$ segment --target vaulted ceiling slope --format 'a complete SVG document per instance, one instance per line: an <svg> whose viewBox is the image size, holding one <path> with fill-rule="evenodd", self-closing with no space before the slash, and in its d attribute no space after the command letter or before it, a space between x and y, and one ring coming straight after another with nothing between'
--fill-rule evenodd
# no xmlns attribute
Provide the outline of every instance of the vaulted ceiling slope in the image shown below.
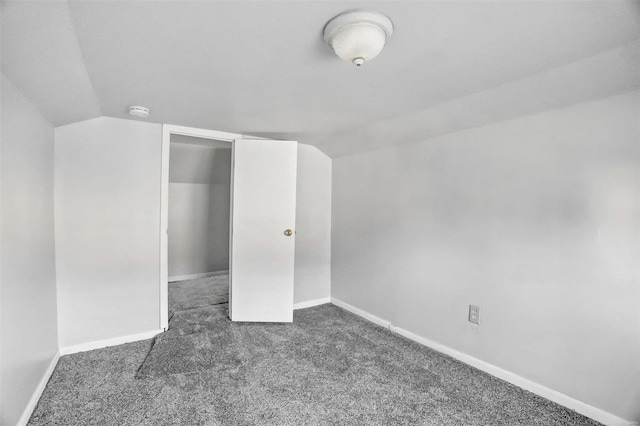
<svg viewBox="0 0 640 426"><path fill-rule="evenodd" d="M295 140L315 145L332 157L428 138L466 128L640 88L640 1L446 1L257 1L6 1L2 3L2 72L57 126L104 115L127 118L127 105L145 105L151 109L150 121ZM372 8L387 14L395 23L395 33L378 59L357 68L338 59L322 39L322 27L334 15L353 8Z"/></svg>
<svg viewBox="0 0 640 426"><path fill-rule="evenodd" d="M180 135L171 135L170 152L169 183L204 184L215 184L230 185L231 177L231 143Z"/></svg>

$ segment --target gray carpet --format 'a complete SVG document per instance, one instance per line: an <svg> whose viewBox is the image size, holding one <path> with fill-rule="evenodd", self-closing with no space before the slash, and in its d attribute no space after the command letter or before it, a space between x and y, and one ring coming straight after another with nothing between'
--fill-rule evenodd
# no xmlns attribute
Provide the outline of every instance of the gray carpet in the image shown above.
<svg viewBox="0 0 640 426"><path fill-rule="evenodd" d="M227 318L227 304L222 304L175 311L168 331L153 341L144 341L62 357L30 421L30 425L444 425L593 425L597 423L560 406L401 337L330 304L296 311L293 324L267 324L231 323Z"/></svg>
<svg viewBox="0 0 640 426"><path fill-rule="evenodd" d="M195 279L171 282L169 284L169 318L176 311L198 307L223 303L228 303L229 287L229 280L228 271L217 272L205 277Z"/></svg>

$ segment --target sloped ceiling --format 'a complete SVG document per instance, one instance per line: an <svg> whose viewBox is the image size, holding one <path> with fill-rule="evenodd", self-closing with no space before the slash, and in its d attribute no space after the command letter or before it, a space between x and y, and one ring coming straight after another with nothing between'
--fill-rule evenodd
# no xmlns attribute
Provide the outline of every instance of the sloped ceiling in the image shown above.
<svg viewBox="0 0 640 426"><path fill-rule="evenodd" d="M169 183L209 184L224 184L229 185L231 180L231 143L178 135L172 135L170 147Z"/></svg>
<svg viewBox="0 0 640 426"><path fill-rule="evenodd" d="M145 105L151 109L150 121L299 141L314 145L332 157L424 139L470 127L640 88L640 3L636 1L386 1L364 2L334 1L132 1L2 2L2 72L57 126L102 115L127 118L127 105ZM354 8L377 9L392 18L396 31L379 58L359 68L339 60L322 40L323 25L336 14Z"/></svg>

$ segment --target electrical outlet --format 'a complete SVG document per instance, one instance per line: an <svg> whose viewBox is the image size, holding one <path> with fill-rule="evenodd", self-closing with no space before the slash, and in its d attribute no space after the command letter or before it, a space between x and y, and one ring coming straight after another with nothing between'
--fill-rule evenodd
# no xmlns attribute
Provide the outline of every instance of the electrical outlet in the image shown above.
<svg viewBox="0 0 640 426"><path fill-rule="evenodd" d="M394 333L398 332L397 331L397 327L395 325L389 324L389 330Z"/></svg>
<svg viewBox="0 0 640 426"><path fill-rule="evenodd" d="M474 324L475 324L479 325L480 317L480 307L475 305L469 305L469 308L468 321Z"/></svg>

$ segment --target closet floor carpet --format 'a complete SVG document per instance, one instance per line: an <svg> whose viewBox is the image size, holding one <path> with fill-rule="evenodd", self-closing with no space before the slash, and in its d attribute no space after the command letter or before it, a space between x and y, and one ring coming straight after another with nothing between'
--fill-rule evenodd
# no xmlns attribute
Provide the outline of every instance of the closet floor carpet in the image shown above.
<svg viewBox="0 0 640 426"><path fill-rule="evenodd" d="M153 339L62 357L31 418L29 425L421 425L594 425L599 423L381 328L331 304L295 311L293 324L232 323L227 319L226 304L200 307L175 313L171 329L155 340L160 349L154 358L149 358Z"/></svg>
<svg viewBox="0 0 640 426"><path fill-rule="evenodd" d="M219 271L205 277L181 281L170 282L168 288L169 318L176 311L198 307L229 302L229 276L228 271Z"/></svg>

